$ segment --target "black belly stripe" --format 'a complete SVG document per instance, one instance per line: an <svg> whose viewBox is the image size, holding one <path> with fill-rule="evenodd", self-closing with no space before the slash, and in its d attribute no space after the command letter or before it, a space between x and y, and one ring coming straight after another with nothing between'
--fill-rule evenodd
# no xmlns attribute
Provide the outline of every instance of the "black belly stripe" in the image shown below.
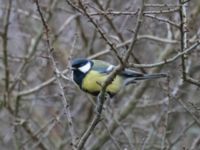
<svg viewBox="0 0 200 150"><path fill-rule="evenodd" d="M74 70L73 73L73 79L80 88L82 89L82 84L83 78L84 78L86 74L85 74L78 70Z"/></svg>

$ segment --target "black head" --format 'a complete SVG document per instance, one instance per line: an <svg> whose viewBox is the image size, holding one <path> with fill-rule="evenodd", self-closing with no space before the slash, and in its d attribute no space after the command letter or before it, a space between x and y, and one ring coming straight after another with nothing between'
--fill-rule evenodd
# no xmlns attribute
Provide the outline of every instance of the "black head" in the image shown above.
<svg viewBox="0 0 200 150"><path fill-rule="evenodd" d="M85 76L90 70L92 68L93 62L91 60L82 58L77 58L79 59L74 59L72 62L71 66L73 71L73 79L79 86L80 87L81 87L82 81Z"/></svg>
<svg viewBox="0 0 200 150"><path fill-rule="evenodd" d="M72 62L72 67L71 65L72 69L73 70L78 70L84 73L87 73L91 68L93 64L91 60L82 58L77 58L79 59L74 59Z"/></svg>

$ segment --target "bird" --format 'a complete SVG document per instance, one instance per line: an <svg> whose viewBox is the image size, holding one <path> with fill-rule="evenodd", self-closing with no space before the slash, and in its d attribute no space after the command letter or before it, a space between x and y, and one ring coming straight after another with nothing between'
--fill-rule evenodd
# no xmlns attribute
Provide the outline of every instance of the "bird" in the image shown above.
<svg viewBox="0 0 200 150"><path fill-rule="evenodd" d="M110 74L116 66L113 65L105 61L101 60L93 59L81 58L77 58L73 60L72 60L71 64L72 74L72 78L74 82L78 85L80 89L94 96L97 96L100 92L102 88L103 83L105 82ZM107 87L105 91L106 91L111 98L115 96L121 89L122 88L132 83L136 83L136 81L140 80L153 79L167 77L167 74L162 73L146 74L134 71L135 70L127 69L123 69L125 70L120 71L113 80Z"/></svg>

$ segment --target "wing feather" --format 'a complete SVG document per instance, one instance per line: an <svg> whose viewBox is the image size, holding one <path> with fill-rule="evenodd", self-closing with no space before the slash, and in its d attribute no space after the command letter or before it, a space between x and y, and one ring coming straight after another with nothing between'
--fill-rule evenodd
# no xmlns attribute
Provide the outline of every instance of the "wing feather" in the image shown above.
<svg viewBox="0 0 200 150"><path fill-rule="evenodd" d="M112 71L114 68L115 67L111 64L104 61L98 60L91 60L94 62L92 68L92 70L99 71L97 72L108 74L111 72L112 72Z"/></svg>

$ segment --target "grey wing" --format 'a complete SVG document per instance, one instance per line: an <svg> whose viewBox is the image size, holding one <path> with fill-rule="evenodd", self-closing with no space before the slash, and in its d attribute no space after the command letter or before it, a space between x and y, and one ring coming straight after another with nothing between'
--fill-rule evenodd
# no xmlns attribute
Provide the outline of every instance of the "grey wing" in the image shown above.
<svg viewBox="0 0 200 150"><path fill-rule="evenodd" d="M121 75L127 78L134 78L135 76L135 78L139 77L143 77L145 75L143 73L137 72L129 69L125 69L125 70L121 72Z"/></svg>
<svg viewBox="0 0 200 150"><path fill-rule="evenodd" d="M113 70L115 66L106 62L99 60L92 60L94 63L93 67L92 68L92 69L97 71L101 73L110 74L108 73L112 72L112 70Z"/></svg>
<svg viewBox="0 0 200 150"><path fill-rule="evenodd" d="M122 75L125 79L126 77L124 84L125 85L136 83L136 80L139 78L141 78L145 75L143 73L137 72L132 70L126 69L125 70L121 72L121 77Z"/></svg>
<svg viewBox="0 0 200 150"><path fill-rule="evenodd" d="M128 69L124 69L119 75L120 75L125 78L132 78L133 81L138 80L153 79L162 77L166 77L166 75L164 74L145 74L138 72ZM94 63L92 67L92 69L97 71L101 73L110 74L108 73L112 72L115 67L115 66L111 64L104 61L98 60L92 60Z"/></svg>
<svg viewBox="0 0 200 150"><path fill-rule="evenodd" d="M113 71L113 70L115 67L115 66L111 64L104 61L98 60L92 60L94 64L92 67L92 69L97 71L101 73L105 73L108 74ZM129 69L125 69L119 74L123 77L128 78L138 77L142 77L143 75L143 74Z"/></svg>

